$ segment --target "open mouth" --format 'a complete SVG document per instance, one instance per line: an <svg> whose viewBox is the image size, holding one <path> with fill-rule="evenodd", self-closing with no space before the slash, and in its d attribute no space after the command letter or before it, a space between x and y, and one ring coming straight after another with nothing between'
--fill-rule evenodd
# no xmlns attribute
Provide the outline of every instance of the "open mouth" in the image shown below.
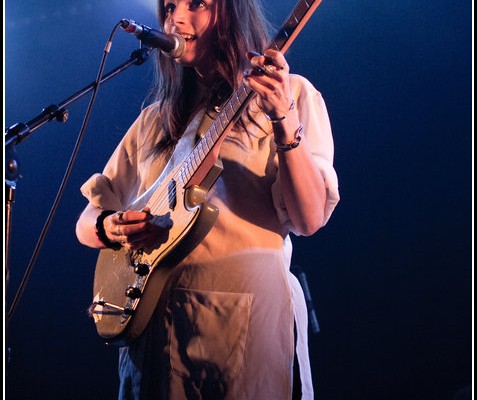
<svg viewBox="0 0 477 400"><path fill-rule="evenodd" d="M181 35L184 39L186 43L187 43L196 39L196 37L192 35L185 34L181 34Z"/></svg>

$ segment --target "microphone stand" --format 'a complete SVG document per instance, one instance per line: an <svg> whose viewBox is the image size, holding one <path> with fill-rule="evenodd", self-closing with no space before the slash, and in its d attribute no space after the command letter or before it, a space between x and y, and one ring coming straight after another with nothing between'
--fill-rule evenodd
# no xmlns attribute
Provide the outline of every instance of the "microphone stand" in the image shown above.
<svg viewBox="0 0 477 400"><path fill-rule="evenodd" d="M42 110L40 114L26 123L18 122L5 130L5 148L6 152L5 163L5 203L5 282L7 291L9 278L9 264L11 233L12 207L15 199L16 182L20 174L19 167L19 162L16 156L15 145L22 142L34 131L48 122L55 120L65 123L68 119L69 113L66 107L78 100L95 88L97 82L93 82L57 105L51 105ZM151 48L147 46L142 47L132 52L129 59L103 76L99 83L105 82L119 74L132 65L142 65L149 57Z"/></svg>
<svg viewBox="0 0 477 400"><path fill-rule="evenodd" d="M46 123L55 119L60 122L66 122L68 118L68 113L66 107L78 100L95 88L96 82L91 83L62 102L58 105L51 105L42 110L41 114L26 123L17 123L6 129L5 136L5 148L7 149L25 140L29 134ZM105 82L117 75L129 67L134 64L139 65L143 64L148 58L151 49L148 47L141 47L131 53L130 59L103 76L100 83Z"/></svg>

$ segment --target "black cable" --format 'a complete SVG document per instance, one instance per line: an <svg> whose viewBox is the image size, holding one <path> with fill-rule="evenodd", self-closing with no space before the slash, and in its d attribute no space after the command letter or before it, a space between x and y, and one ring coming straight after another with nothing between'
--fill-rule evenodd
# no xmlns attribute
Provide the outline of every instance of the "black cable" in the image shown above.
<svg viewBox="0 0 477 400"><path fill-rule="evenodd" d="M117 30L121 25L120 21L114 27L106 44L91 97L82 125L65 173L56 197L51 208L46 221L43 227L29 263L12 303L7 315L10 320L20 299L24 291L32 271L42 245L64 192L68 180L71 174L73 166L77 156L81 142L83 138L99 88L101 82L106 60L111 48L113 38Z"/></svg>

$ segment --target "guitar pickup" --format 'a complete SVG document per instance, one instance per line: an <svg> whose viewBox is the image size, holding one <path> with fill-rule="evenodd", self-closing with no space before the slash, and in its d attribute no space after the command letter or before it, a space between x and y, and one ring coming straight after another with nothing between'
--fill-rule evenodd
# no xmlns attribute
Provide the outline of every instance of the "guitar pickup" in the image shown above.
<svg viewBox="0 0 477 400"><path fill-rule="evenodd" d="M177 202L177 187L176 182L175 180L171 180L168 185L168 190L169 208L172 210L174 210L176 206Z"/></svg>

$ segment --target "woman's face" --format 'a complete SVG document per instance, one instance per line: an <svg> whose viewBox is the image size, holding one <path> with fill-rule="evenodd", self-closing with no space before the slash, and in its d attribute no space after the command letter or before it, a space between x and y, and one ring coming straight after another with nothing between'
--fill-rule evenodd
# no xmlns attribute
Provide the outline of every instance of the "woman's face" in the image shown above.
<svg viewBox="0 0 477 400"><path fill-rule="evenodd" d="M164 4L166 15L164 23L164 31L167 33L176 33L181 35L185 40L186 45L184 54L175 60L186 67L194 67L203 74L211 66L212 56L212 38L217 19L217 0L165 0Z"/></svg>

